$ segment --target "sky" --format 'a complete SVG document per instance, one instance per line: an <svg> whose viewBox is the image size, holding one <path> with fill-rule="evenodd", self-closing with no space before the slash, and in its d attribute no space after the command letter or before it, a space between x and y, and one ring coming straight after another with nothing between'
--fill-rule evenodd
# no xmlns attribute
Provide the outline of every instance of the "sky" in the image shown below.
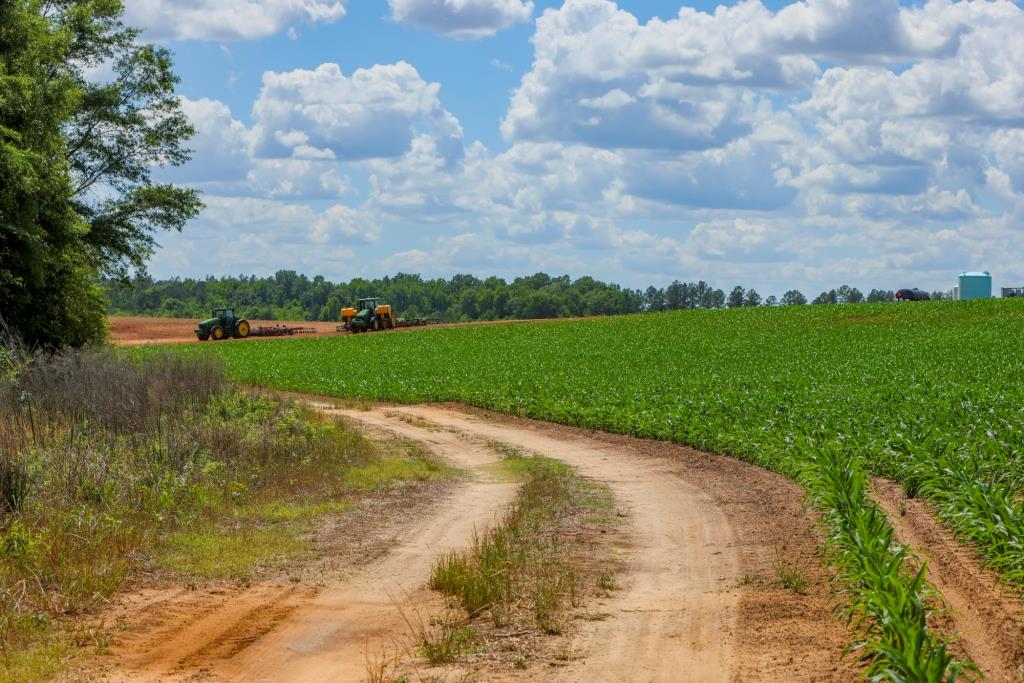
<svg viewBox="0 0 1024 683"><path fill-rule="evenodd" d="M649 0L126 0L126 21L174 53L184 109L197 131L188 165L157 171L157 178L200 188L207 208L180 233L164 233L148 269L154 277L258 274L288 269L338 280L414 271L428 277L465 273L511 277L534 273L588 275L634 288L702 279L725 289L739 283L768 295L796 288L812 295L830 287L950 289L962 270L990 270L996 287L1024 284L1024 8L1009 0L901 2L894 0L749 0L733 3Z"/></svg>

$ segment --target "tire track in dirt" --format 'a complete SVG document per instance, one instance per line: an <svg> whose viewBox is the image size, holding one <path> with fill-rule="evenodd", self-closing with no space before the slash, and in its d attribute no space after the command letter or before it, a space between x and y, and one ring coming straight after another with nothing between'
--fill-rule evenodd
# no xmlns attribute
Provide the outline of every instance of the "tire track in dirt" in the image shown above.
<svg viewBox="0 0 1024 683"><path fill-rule="evenodd" d="M133 674L125 676L123 680L161 680L198 667L201 663L225 650L230 651L238 643L270 630L312 593L291 587L266 585L252 587L240 593L222 591L198 593L178 591L139 610L136 616L138 632L123 638L121 644L124 653L118 664L119 669Z"/></svg>
<svg viewBox="0 0 1024 683"><path fill-rule="evenodd" d="M600 607L614 615L610 620L585 624L579 640L580 657L550 678L563 681L606 681L851 680L857 673L840 655L849 635L832 617L824 595L804 596L771 587L746 585L745 577L760 576L763 584L782 542L788 559L812 562L818 539L809 530L810 519L802 510L799 487L784 478L733 459L662 444L442 406L415 406L349 414L380 425L401 423L402 416L416 424L435 424L484 441L499 441L572 464L584 476L608 485L619 503L629 511L630 562L621 590Z"/></svg>
<svg viewBox="0 0 1024 683"><path fill-rule="evenodd" d="M910 547L919 557L927 562L926 578L943 596L949 609L944 630L959 637L958 645L981 670L987 680L1000 683L1021 681L1024 676L1024 609L1019 596L999 582L995 573L982 567L975 551L959 542L950 531L941 524L923 500L907 498L898 483L876 477L872 482L873 497L886 514L899 542Z"/></svg>
<svg viewBox="0 0 1024 683"><path fill-rule="evenodd" d="M110 679L136 682L193 680L286 682L291 681L363 681L366 677L368 648L407 634L408 627L396 604L411 609L438 601L424 586L437 554L468 545L475 529L489 525L514 496L516 485L495 479L486 468L500 459L492 449L459 440L423 438L422 430L401 423L388 430L403 436L413 434L445 461L471 471L474 477L461 483L417 522L397 533L387 554L354 572L349 579L316 592L289 587L257 585L249 589L197 596L176 589L165 597L148 599L156 613L138 619L116 649ZM329 413L338 413L328 403L315 406Z"/></svg>

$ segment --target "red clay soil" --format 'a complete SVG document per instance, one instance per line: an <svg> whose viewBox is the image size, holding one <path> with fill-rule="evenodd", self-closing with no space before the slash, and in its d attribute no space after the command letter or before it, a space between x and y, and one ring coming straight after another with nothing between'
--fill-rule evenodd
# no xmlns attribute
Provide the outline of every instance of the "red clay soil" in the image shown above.
<svg viewBox="0 0 1024 683"><path fill-rule="evenodd" d="M130 317L110 316L109 320L111 341L120 345L179 343L189 343L198 341L194 332L198 319L143 317ZM317 335L336 334L337 322L278 321L250 320L251 327L279 325L309 327L317 329ZM275 337L279 339L289 337Z"/></svg>
<svg viewBox="0 0 1024 683"><path fill-rule="evenodd" d="M109 316L110 338L113 343L119 345L194 343L198 342L194 332L198 320L189 318L165 318L142 316ZM349 333L340 333L336 331L339 322L305 321L286 321L250 320L251 327L266 326L290 326L314 328L318 331L314 334L258 338L254 336L244 340L224 340L232 343L270 340L293 339L299 336L337 336ZM559 322L570 320L578 320L584 318L556 318L548 319L485 321L462 323L449 323L427 326L402 328L388 332L410 332L445 327L520 323Z"/></svg>

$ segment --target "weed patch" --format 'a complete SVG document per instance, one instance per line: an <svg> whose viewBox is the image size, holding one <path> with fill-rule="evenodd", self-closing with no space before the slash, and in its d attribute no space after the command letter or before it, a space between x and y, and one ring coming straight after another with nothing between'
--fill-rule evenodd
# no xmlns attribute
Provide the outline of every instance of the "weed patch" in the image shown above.
<svg viewBox="0 0 1024 683"><path fill-rule="evenodd" d="M453 476L455 470L432 459L423 450L412 448L406 450L405 454L382 457L362 465L350 468L345 474L344 480L347 485L357 490L373 492L385 490L411 482L436 481Z"/></svg>
<svg viewBox="0 0 1024 683"><path fill-rule="evenodd" d="M494 630L523 629L549 635L563 634L570 627L572 610L582 607L586 596L614 589L616 585L606 557L604 564L594 558L610 554L579 531L584 524L593 524L593 511L606 512L615 505L608 490L583 479L570 467L560 462L493 444L505 457L501 464L502 469L523 481L515 502L495 526L475 533L469 550L446 553L437 559L430 578L430 586L455 600L470 624L487 623Z"/></svg>
<svg viewBox="0 0 1024 683"><path fill-rule="evenodd" d="M227 529L210 526L200 529L173 533L157 547L155 554L159 566L184 574L206 579L224 578L242 580L250 578L255 568L261 566L280 565L307 549L307 542L290 534L287 526L280 529L245 526Z"/></svg>

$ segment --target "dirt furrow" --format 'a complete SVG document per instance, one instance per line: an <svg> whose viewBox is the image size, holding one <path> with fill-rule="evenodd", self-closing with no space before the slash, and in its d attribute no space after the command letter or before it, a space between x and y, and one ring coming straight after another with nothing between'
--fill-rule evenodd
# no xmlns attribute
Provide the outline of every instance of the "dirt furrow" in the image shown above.
<svg viewBox="0 0 1024 683"><path fill-rule="evenodd" d="M995 574L983 568L975 552L957 541L951 532L940 524L925 502L919 499L907 499L898 483L876 477L872 483L874 498L886 513L900 543L908 546L927 563L927 578L943 596L949 609L947 631L959 637L959 645L982 672L987 680L995 682L1020 682L1024 676L1024 608L1018 595L999 583Z"/></svg>

